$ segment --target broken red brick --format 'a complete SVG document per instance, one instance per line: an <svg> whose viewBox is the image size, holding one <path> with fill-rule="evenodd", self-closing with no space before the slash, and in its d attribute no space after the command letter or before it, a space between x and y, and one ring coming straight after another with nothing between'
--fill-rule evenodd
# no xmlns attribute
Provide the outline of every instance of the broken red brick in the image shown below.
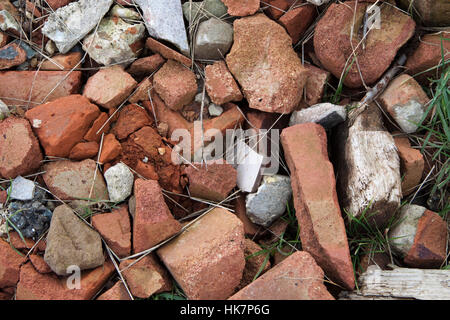
<svg viewBox="0 0 450 320"><path fill-rule="evenodd" d="M157 252L163 262L189 299L195 300L208 299L226 299L232 294L241 281L245 264L244 249L244 234L242 222L233 214L222 208L215 208L193 224L183 233L161 248Z"/></svg>
<svg viewBox="0 0 450 320"><path fill-rule="evenodd" d="M61 7L65 6L71 2L75 1L73 0L46 0L46 2L49 6L51 8L54 10L56 10Z"/></svg>
<svg viewBox="0 0 450 320"><path fill-rule="evenodd" d="M12 179L20 175L25 175L31 173L36 169L40 167L43 156L40 149L38 141L31 129L31 126L27 120L13 117L10 117L0 122L0 176L6 179Z"/></svg>
<svg viewBox="0 0 450 320"><path fill-rule="evenodd" d="M125 287L122 282L123 281L118 281L115 285L108 290L99 296L96 300L131 300L131 299Z"/></svg>
<svg viewBox="0 0 450 320"><path fill-rule="evenodd" d="M218 161L209 161L203 166L199 163L193 163L195 167L188 165L184 171L189 180L189 191L192 196L200 198L219 202L225 199L231 191L236 185L237 175L237 171L229 164L224 161L216 162Z"/></svg>
<svg viewBox="0 0 450 320"><path fill-rule="evenodd" d="M143 177L147 179L154 180L159 180L159 177L154 167L149 163L145 163L141 161L138 161L136 167L134 168L137 173Z"/></svg>
<svg viewBox="0 0 450 320"><path fill-rule="evenodd" d="M32 254L29 256L31 262L34 267L38 272L43 274L52 273L52 270L48 264L47 264L42 256L36 254Z"/></svg>
<svg viewBox="0 0 450 320"><path fill-rule="evenodd" d="M20 266L24 261L24 257L22 256L13 249L11 245L0 239L0 288L8 287L16 285L19 279L19 272Z"/></svg>
<svg viewBox="0 0 450 320"><path fill-rule="evenodd" d="M39 105L47 101L51 101L63 97L73 94L79 93L81 85L81 77L82 73L79 71L74 71L69 73L65 71L10 71L0 73L0 95L4 103L8 105L31 106Z"/></svg>
<svg viewBox="0 0 450 320"><path fill-rule="evenodd" d="M288 166L291 172L291 181L295 208L300 228L300 235L303 249L311 254L319 265L332 280L351 290L354 286L353 266L351 261L345 227L337 197L335 177L333 167L328 158L326 133L323 127L314 123L296 125L284 129L281 135L281 139Z"/></svg>
<svg viewBox="0 0 450 320"><path fill-rule="evenodd" d="M99 150L99 145L97 142L93 141L91 142L81 142L75 145L71 150L69 155L69 159L74 160L82 160L86 159L91 158L97 155Z"/></svg>
<svg viewBox="0 0 450 320"><path fill-rule="evenodd" d="M280 24L284 26L292 39L292 43L295 44L301 39L301 37L307 29L313 22L316 15L316 7L311 4L306 4L301 6L294 9L290 10L283 15L279 19Z"/></svg>
<svg viewBox="0 0 450 320"><path fill-rule="evenodd" d="M133 89L137 86L137 82L126 72L119 66L114 66L108 68L102 69L88 79L83 92L83 95L93 102L103 107L110 109L118 106L132 93Z"/></svg>
<svg viewBox="0 0 450 320"><path fill-rule="evenodd" d="M450 38L450 32L444 31L436 34L426 34L421 39L420 45L408 59L405 66L409 74L419 80L425 80L430 77L434 77L438 74L437 70L433 70L426 72L425 71L436 66L442 62L442 46L444 50L444 56L447 56L450 51L450 41L444 39ZM423 72L425 73L418 75L417 74Z"/></svg>
<svg viewBox="0 0 450 320"><path fill-rule="evenodd" d="M171 59L177 61L182 64L189 68L192 64L192 60L191 59L172 49L168 47L154 39L150 37L149 37L146 42L146 46L155 53L159 53L162 56L167 59Z"/></svg>
<svg viewBox="0 0 450 320"><path fill-rule="evenodd" d="M139 298L147 298L154 294L172 290L172 284L167 271L161 266L153 255L149 254L129 267L132 263L136 261L135 259L126 260L121 262L119 267L122 273L131 292L135 296Z"/></svg>
<svg viewBox="0 0 450 320"><path fill-rule="evenodd" d="M228 14L232 16L245 16L252 15L258 11L260 7L260 0L223 0L223 3L227 6L228 10Z"/></svg>
<svg viewBox="0 0 450 320"><path fill-rule="evenodd" d="M115 270L111 261L107 261L104 265L91 270L86 270L81 273L80 288L75 290L68 288L68 277L58 277L53 274L41 274L35 270L31 263L24 264L20 269L20 280L17 286L16 295L16 300L89 300L93 298L95 294L99 291Z"/></svg>
<svg viewBox="0 0 450 320"><path fill-rule="evenodd" d="M102 132L103 133L108 133L110 128L110 121L108 121L109 115L103 112L99 115L99 116L93 123L89 129L84 136L84 139L88 141L94 141L98 143L101 141Z"/></svg>
<svg viewBox="0 0 450 320"><path fill-rule="evenodd" d="M205 69L205 82L206 88L208 95L213 103L220 105L228 102L235 101L239 101L243 99L243 96L236 82L223 61L218 61L212 65L208 65Z"/></svg>
<svg viewBox="0 0 450 320"><path fill-rule="evenodd" d="M129 73L134 76L148 76L150 75L160 67L165 61L165 59L159 54L157 53L150 56L138 59L132 63L128 70Z"/></svg>
<svg viewBox="0 0 450 320"><path fill-rule="evenodd" d="M427 209L419 220L416 233L413 244L407 255L404 259L404 261L408 266L418 268L440 268L447 257L447 253L446 249L447 245L447 223L436 213Z"/></svg>
<svg viewBox="0 0 450 320"><path fill-rule="evenodd" d="M43 147L47 156L63 157L67 157L74 146L82 140L92 123L100 114L98 107L91 103L84 97L80 95L70 95L38 106L26 112L25 116L29 120Z"/></svg>
<svg viewBox="0 0 450 320"><path fill-rule="evenodd" d="M114 135L114 134L110 133L105 136L103 141L102 148L99 161L101 163L106 163L111 161L118 157L121 153L122 151L122 147L121 145Z"/></svg>
<svg viewBox="0 0 450 320"><path fill-rule="evenodd" d="M21 64L26 61L27 55L24 49L20 47L17 43L11 43L7 45L0 48L0 70L8 69Z"/></svg>
<svg viewBox="0 0 450 320"><path fill-rule="evenodd" d="M120 111L118 119L112 131L119 140L127 138L130 134L135 132L143 127L152 123L151 119L147 114L146 110L134 104L131 104L126 106Z"/></svg>
<svg viewBox="0 0 450 320"><path fill-rule="evenodd" d="M155 90L169 108L176 110L180 110L185 105L193 101L195 95L198 89L195 74L184 66L173 60L168 60L158 72L154 76L153 81Z"/></svg>
<svg viewBox="0 0 450 320"><path fill-rule="evenodd" d="M66 54L58 54L43 62L40 67L40 70L56 70L54 71L63 70L71 70L79 65L82 58L82 52L70 52Z"/></svg>
<svg viewBox="0 0 450 320"><path fill-rule="evenodd" d="M149 100L149 93L151 89L153 86L152 81L148 78L146 78L139 83L137 88L129 99L128 101L131 103L137 103L141 101L144 101Z"/></svg>
<svg viewBox="0 0 450 320"><path fill-rule="evenodd" d="M297 0L267 0L266 2L268 5L267 9L271 17L275 19L276 20L280 18L293 4L297 3Z"/></svg>
<svg viewBox="0 0 450 320"><path fill-rule="evenodd" d="M324 91L328 81L330 77L330 73L329 72L316 67L310 64L305 63L304 66L309 72L309 75L306 82L304 89L305 95L305 99L301 103L301 104L305 102L306 106L311 106L317 104L321 102Z"/></svg>
<svg viewBox="0 0 450 320"><path fill-rule="evenodd" d="M259 276L263 274L270 269L271 265L269 259L270 252L266 252L257 244L249 239L245 239L244 243L245 247L244 252L246 258L246 262L244 270L242 279L237 289L239 290L243 288L252 282L257 274L259 278Z"/></svg>
<svg viewBox="0 0 450 320"><path fill-rule="evenodd" d="M411 147L410 140L406 137L394 137L394 140L397 147L400 159L402 180L402 192L403 196L407 196L413 192L416 186L420 184L425 165L424 158L420 151Z"/></svg>
<svg viewBox="0 0 450 320"><path fill-rule="evenodd" d="M154 246L180 231L181 227L180 223L174 219L166 204L160 187L157 181L151 180L146 181L141 179L136 179L134 187L134 193L136 200L136 205L133 230L133 248L135 253L141 252Z"/></svg>
<svg viewBox="0 0 450 320"><path fill-rule="evenodd" d="M334 300L333 296L329 293L323 283L324 274L311 255L304 251L299 251L292 254L286 259L268 271L263 275L231 297L229 300Z"/></svg>
<svg viewBox="0 0 450 320"><path fill-rule="evenodd" d="M127 206L122 206L109 213L98 214L92 217L92 225L100 234L105 240L108 245L111 249L119 258L123 258L129 256L131 252L131 231L130 220Z"/></svg>
<svg viewBox="0 0 450 320"><path fill-rule="evenodd" d="M237 216L241 221L243 223L244 229L245 234L251 237L255 236L262 228L262 227L252 223L248 217L246 213L246 204L245 195L241 193L236 199L235 202L235 213Z"/></svg>

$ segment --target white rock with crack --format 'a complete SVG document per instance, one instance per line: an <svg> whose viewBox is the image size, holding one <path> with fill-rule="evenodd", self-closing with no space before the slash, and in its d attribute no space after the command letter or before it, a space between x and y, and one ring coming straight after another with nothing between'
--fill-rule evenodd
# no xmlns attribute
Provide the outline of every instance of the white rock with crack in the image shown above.
<svg viewBox="0 0 450 320"><path fill-rule="evenodd" d="M108 65L117 64L127 65L134 61L139 56L139 51L135 49L135 45L144 37L145 29L144 24L130 24L118 17L106 17L100 22L96 35L94 31L83 40L83 50L87 51L90 57L98 63L108 66Z"/></svg>
<svg viewBox="0 0 450 320"><path fill-rule="evenodd" d="M107 170L104 175L107 185L109 196L111 201L116 202L120 202L124 200L131 195L134 181L134 177L132 172L126 165L122 163L118 163Z"/></svg>
<svg viewBox="0 0 450 320"><path fill-rule="evenodd" d="M11 199L24 201L31 200L33 199L36 186L34 182L30 180L24 178L20 176L17 176L12 182L8 192Z"/></svg>
<svg viewBox="0 0 450 320"><path fill-rule="evenodd" d="M135 0L135 3L139 5L142 10L147 29L150 35L153 37L170 42L180 49L181 53L188 55L189 53L189 48L183 16L182 8L180 0Z"/></svg>
<svg viewBox="0 0 450 320"><path fill-rule="evenodd" d="M50 39L54 41L58 49L62 54L66 53L71 49L92 30L96 27L99 22L108 11L114 0L80 0L69 4L56 10L56 11L49 16L42 29L42 33Z"/></svg>

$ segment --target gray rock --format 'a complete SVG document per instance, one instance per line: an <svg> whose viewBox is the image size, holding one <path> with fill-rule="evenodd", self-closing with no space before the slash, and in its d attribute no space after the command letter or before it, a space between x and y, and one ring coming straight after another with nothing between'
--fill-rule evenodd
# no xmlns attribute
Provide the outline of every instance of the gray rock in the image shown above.
<svg viewBox="0 0 450 320"><path fill-rule="evenodd" d="M37 52L24 42L18 39L11 42L13 43L17 43L25 52L27 56L27 59L30 59L36 56L37 54Z"/></svg>
<svg viewBox="0 0 450 320"><path fill-rule="evenodd" d="M93 32L84 39L83 44L83 49L88 52L89 56L98 63L108 66L108 65L117 64L127 65L134 61L138 56L140 52L138 50L134 50L131 46L140 40L144 37L145 29L144 24L130 24L118 17L106 17L100 22L97 34Z"/></svg>
<svg viewBox="0 0 450 320"><path fill-rule="evenodd" d="M97 232L90 228L75 215L67 205L63 205L58 207L54 210L47 238L44 260L57 275L68 275L67 268L74 265L79 267L82 270L95 268L103 264L105 260L103 253L101 237Z"/></svg>
<svg viewBox="0 0 450 320"><path fill-rule="evenodd" d="M20 176L17 176L12 182L9 190L9 194L11 199L24 201L28 200L32 200L34 196L36 186L34 182L30 180L24 178Z"/></svg>
<svg viewBox="0 0 450 320"><path fill-rule="evenodd" d="M69 4L56 10L56 11L49 16L42 29L42 33L50 39L54 41L58 49L62 54L66 53L71 49L93 29L97 26L98 23L108 11L114 0L80 0Z"/></svg>
<svg viewBox="0 0 450 320"><path fill-rule="evenodd" d="M394 227L390 229L389 233L390 245L394 251L402 256L406 256L411 248L413 244L416 233L419 220L422 216L426 210L426 208L416 205L405 205L401 210L399 218L399 222Z"/></svg>
<svg viewBox="0 0 450 320"><path fill-rule="evenodd" d="M340 123L345 121L347 115L346 110L344 106L335 105L330 103L321 103L312 106L308 108L293 112L290 119L290 126L304 123L308 123L312 122L317 123L321 125L326 129L330 129Z"/></svg>
<svg viewBox="0 0 450 320"><path fill-rule="evenodd" d="M413 133L417 131L426 111L426 107L419 102L413 99L412 99L402 105L396 105L392 107L393 117L398 124L404 132L409 133Z"/></svg>
<svg viewBox="0 0 450 320"><path fill-rule="evenodd" d="M222 107L213 103L211 103L208 109L210 116L215 117L216 117L220 116L223 112L224 111Z"/></svg>
<svg viewBox="0 0 450 320"><path fill-rule="evenodd" d="M11 14L6 10L1 10L0 13L0 29L3 31L9 31L13 30L17 32L20 32L20 27L19 25Z"/></svg>
<svg viewBox="0 0 450 320"><path fill-rule="evenodd" d="M210 14L214 16L219 18L222 17L227 14L228 9L222 1L223 0L204 0L204 7L207 14Z"/></svg>
<svg viewBox="0 0 450 320"><path fill-rule="evenodd" d="M182 53L188 55L189 53L189 47L186 33L186 29L184 24L182 8L180 0L134 0L141 7L148 32L153 37L168 41L180 49Z"/></svg>
<svg viewBox="0 0 450 320"><path fill-rule="evenodd" d="M130 170L126 165L122 163L118 163L107 170L104 175L106 181L109 194L110 200L114 202L120 202L124 200L131 195L134 181L134 177L132 172Z"/></svg>
<svg viewBox="0 0 450 320"><path fill-rule="evenodd" d="M228 52L233 42L233 28L231 25L216 18L212 18L201 23L198 28L195 43L195 57L198 59L202 59L215 60L223 58Z"/></svg>
<svg viewBox="0 0 450 320"><path fill-rule="evenodd" d="M188 1L183 4L183 14L187 21L191 24L191 21L203 21L209 18L214 16L218 18L222 17L227 14L227 8L221 0L206 0L199 2L192 2L192 7Z"/></svg>
<svg viewBox="0 0 450 320"><path fill-rule="evenodd" d="M286 205L292 195L292 190L289 176L276 175L271 176L265 176L261 184L256 193L248 194L246 198L246 203L247 215L252 222L256 224L268 227L278 218L282 216L286 209Z"/></svg>

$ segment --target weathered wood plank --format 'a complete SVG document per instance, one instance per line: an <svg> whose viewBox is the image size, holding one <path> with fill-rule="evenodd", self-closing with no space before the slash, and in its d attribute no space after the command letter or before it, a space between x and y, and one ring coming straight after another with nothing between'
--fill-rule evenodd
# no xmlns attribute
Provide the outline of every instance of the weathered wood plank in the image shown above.
<svg viewBox="0 0 450 320"><path fill-rule="evenodd" d="M379 297L402 298L411 298L423 300L450 300L450 270L428 269L396 268L393 270L382 270L375 266L370 266L367 271L360 276L359 281L359 293L354 292L350 293L347 297L356 299L355 295L363 297Z"/></svg>

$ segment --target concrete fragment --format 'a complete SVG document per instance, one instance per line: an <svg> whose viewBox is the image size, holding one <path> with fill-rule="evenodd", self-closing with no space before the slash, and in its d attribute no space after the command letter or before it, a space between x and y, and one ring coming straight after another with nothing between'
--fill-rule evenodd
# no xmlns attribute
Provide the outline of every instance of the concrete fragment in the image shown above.
<svg viewBox="0 0 450 320"><path fill-rule="evenodd" d="M81 0L79 1L73 2L57 10L49 16L42 29L43 34L55 42L55 44L61 53L66 53L72 48L92 30L96 27L98 23L108 11L114 0Z"/></svg>
<svg viewBox="0 0 450 320"><path fill-rule="evenodd" d="M159 39L165 40L170 42L180 49L181 52L185 54L189 54L189 47L187 39L186 31L183 19L183 14L180 0L136 0L135 3L141 7L147 29L150 35Z"/></svg>
<svg viewBox="0 0 450 320"><path fill-rule="evenodd" d="M83 42L83 50L87 51L90 57L98 63L106 66L119 64L125 66L130 64L133 60L137 58L144 44L141 40L143 39L145 30L144 25L140 23L134 24L128 23L117 17L107 17L101 20L96 33L92 33L85 38Z"/></svg>

